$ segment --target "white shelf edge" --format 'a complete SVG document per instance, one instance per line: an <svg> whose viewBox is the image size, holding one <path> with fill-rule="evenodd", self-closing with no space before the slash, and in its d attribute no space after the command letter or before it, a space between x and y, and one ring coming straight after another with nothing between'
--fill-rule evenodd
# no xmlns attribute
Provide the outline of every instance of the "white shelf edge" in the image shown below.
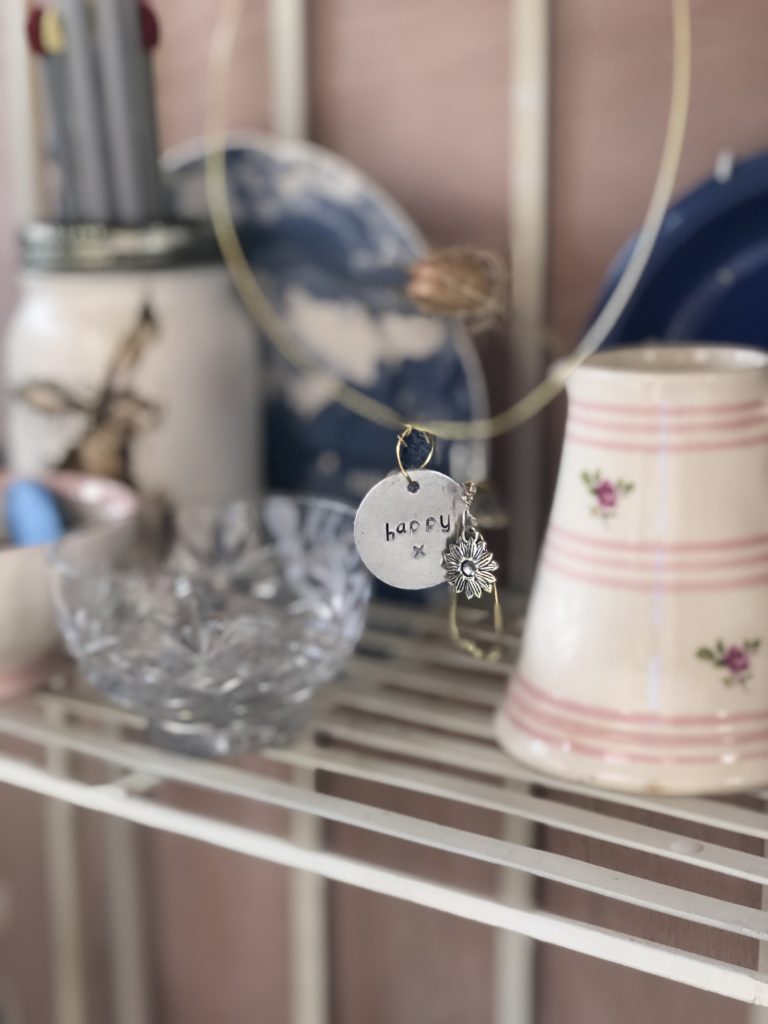
<svg viewBox="0 0 768 1024"><path fill-rule="evenodd" d="M673 861L768 887L768 862L756 854L719 845L719 839L690 841L690 823L768 839L768 815L722 799L674 799L612 793L579 783L546 778L509 759L492 744L491 714L504 693L506 666L479 667L449 645L443 617L433 612L372 606L370 628L358 653L346 664L343 681L320 692L311 726L291 747L263 751L263 756L290 769L292 783L273 778L251 761L247 767L180 756L139 741L143 718L105 703L91 691L42 692L24 702L0 707L0 734L34 745L33 759L50 750L96 759L106 783L95 787L10 757L0 759L0 781L111 815L296 868L293 937L297 944L316 943L326 928L324 879L346 882L497 927L498 974L512 954L530 963L536 939L766 1007L768 978L762 959L756 970L698 956L647 940L539 911L534 904L535 880L540 876L628 904L650 907L671 923L676 919L754 939L768 939L768 911L721 898L722 888L708 895L591 865L577 855L535 849L535 828L542 825L650 855L661 865ZM328 852L324 843L324 821L332 821L498 867L495 897L480 896ZM481 834L382 809L374 786L354 802L317 789L313 781L320 771L495 812ZM280 839L161 803L164 790L146 792L163 779L287 809L295 831L289 839ZM327 970L294 973L296 1024L322 1021L309 1005L327 1009L327 995L315 998L327 983ZM660 814L652 825L624 819L616 805ZM497 983L497 1018L515 994ZM573 795L597 801L590 811L572 803ZM515 636L509 636L510 657L514 656Z"/></svg>
<svg viewBox="0 0 768 1024"><path fill-rule="evenodd" d="M768 1005L768 982L756 972L563 918L550 913L524 909L329 852L301 847L289 841L240 826L154 803L124 792L118 785L93 786L67 779L54 778L38 767L0 755L0 781L95 812L111 814L140 825L212 844L221 848L297 870L313 872L329 880L411 902L469 920L516 932L525 936L725 996L763 1006Z"/></svg>

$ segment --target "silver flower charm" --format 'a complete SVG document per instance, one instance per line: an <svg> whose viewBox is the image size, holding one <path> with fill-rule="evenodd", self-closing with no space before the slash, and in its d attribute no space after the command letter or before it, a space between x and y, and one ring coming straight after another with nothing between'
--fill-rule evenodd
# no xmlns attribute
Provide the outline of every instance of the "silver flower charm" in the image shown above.
<svg viewBox="0 0 768 1024"><path fill-rule="evenodd" d="M483 592L491 593L496 583L495 571L500 567L489 551L485 542L481 537L464 535L454 543L450 544L443 555L442 562L448 584L458 594L466 594L468 598L479 598Z"/></svg>

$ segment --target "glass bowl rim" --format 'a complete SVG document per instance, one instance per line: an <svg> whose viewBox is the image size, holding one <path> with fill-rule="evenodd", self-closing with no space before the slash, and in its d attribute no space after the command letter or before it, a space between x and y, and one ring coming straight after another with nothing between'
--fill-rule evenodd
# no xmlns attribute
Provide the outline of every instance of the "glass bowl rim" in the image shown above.
<svg viewBox="0 0 768 1024"><path fill-rule="evenodd" d="M275 499L285 499L302 508L319 508L339 514L341 520L345 519L353 521L357 510L355 505L344 500L302 492L294 493L275 490L250 497L236 498L220 502L202 502L198 504L190 504L174 510L175 514L184 514L209 513L227 509L244 507L259 510L269 501ZM69 564L63 553L73 543L73 536L71 532L50 545L45 554L45 559L54 578L54 595L58 602L58 585L55 581L60 575L72 577L88 575L78 572Z"/></svg>
<svg viewBox="0 0 768 1024"><path fill-rule="evenodd" d="M248 497L235 498L220 502L202 502L188 504L172 510L178 515L189 513L212 512L229 508L235 508L245 506L258 509L264 505L267 501L275 499L286 499L302 507L322 507L354 518L357 509L355 505L342 499L335 498L303 492L290 492L279 490L269 490L262 494Z"/></svg>

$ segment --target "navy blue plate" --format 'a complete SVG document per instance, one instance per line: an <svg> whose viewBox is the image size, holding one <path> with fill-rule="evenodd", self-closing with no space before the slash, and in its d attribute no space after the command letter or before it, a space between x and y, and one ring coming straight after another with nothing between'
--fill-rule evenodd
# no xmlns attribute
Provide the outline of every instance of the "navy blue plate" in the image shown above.
<svg viewBox="0 0 768 1024"><path fill-rule="evenodd" d="M763 153L735 164L731 173L705 182L673 206L667 214L656 249L630 303L606 342L607 346L649 340L708 340L739 343L768 348L768 154ZM627 262L634 242L630 242L615 260L607 276L598 308L603 304Z"/></svg>

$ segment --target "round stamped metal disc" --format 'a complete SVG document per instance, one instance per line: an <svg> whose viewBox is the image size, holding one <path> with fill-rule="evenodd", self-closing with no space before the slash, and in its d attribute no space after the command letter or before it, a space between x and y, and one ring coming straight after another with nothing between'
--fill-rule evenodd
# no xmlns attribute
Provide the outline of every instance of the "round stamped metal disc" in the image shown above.
<svg viewBox="0 0 768 1024"><path fill-rule="evenodd" d="M448 542L454 536L463 511L462 488L458 483L440 472L425 469L409 471L418 488L410 491L408 482L402 473L396 472L382 480L365 495L357 511L354 527L355 544L362 560L373 575L390 586L410 590L424 589L446 582L441 558Z"/></svg>

